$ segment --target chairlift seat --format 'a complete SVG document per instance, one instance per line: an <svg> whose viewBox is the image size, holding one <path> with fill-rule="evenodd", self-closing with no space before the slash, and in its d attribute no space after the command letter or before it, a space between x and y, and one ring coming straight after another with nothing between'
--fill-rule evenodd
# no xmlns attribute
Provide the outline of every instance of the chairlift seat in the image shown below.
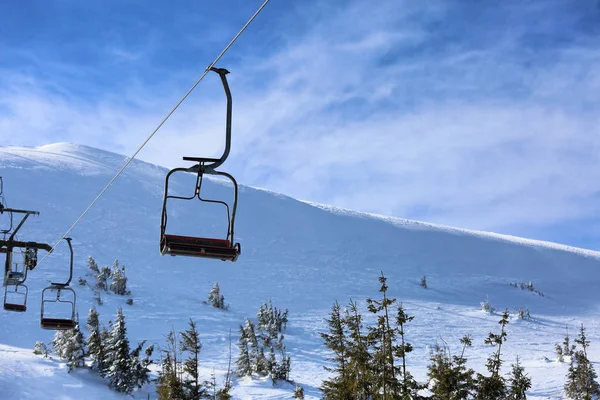
<svg viewBox="0 0 600 400"><path fill-rule="evenodd" d="M65 330L74 329L76 324L74 320L69 319L53 318L41 318L41 328L45 329L54 330Z"/></svg>
<svg viewBox="0 0 600 400"><path fill-rule="evenodd" d="M240 248L239 244L232 246L229 240L212 238L203 238L184 236L164 234L161 243L161 254L168 254L174 256L180 255L220 259L224 261L228 260L235 261L240 253Z"/></svg>
<svg viewBox="0 0 600 400"><path fill-rule="evenodd" d="M4 303L4 310L10 311L21 312L25 312L26 310L26 305L22 304Z"/></svg>

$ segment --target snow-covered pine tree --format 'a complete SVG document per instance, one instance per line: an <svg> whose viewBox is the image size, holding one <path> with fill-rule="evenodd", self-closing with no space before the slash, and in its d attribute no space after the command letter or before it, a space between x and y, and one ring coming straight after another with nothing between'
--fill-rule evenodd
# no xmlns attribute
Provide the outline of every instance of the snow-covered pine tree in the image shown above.
<svg viewBox="0 0 600 400"><path fill-rule="evenodd" d="M36 341L33 352L34 353L32 354L41 355L45 358L49 357L48 356L49 350L44 342L38 341Z"/></svg>
<svg viewBox="0 0 600 400"><path fill-rule="evenodd" d="M344 399L353 397L349 382L350 380L348 368L349 355L347 337L347 329L343 321L340 304L336 301L333 305L328 319L326 319L328 327L328 333L319 333L326 347L333 353L332 357L326 359L333 361L333 367L324 366L325 370L333 373L330 379L327 379L322 382L321 390L325 399Z"/></svg>
<svg viewBox="0 0 600 400"><path fill-rule="evenodd" d="M98 265L94 259L90 256L88 258L88 267L93 274L95 275L99 273L100 271Z"/></svg>
<svg viewBox="0 0 600 400"><path fill-rule="evenodd" d="M70 338L70 330L57 330L53 336L52 345L54 351L60 359L64 359L66 350L66 346Z"/></svg>
<svg viewBox="0 0 600 400"><path fill-rule="evenodd" d="M501 357L501 348L503 343L506 339L505 327L508 323L509 316L508 311L504 311L500 320L501 330L500 334L495 334L490 332L484 342L489 345L498 346L496 351L489 357L486 366L491 375L489 377L481 374L477 374L475 400L500 399L504 397L506 393L506 386L505 379L499 373L502 362Z"/></svg>
<svg viewBox="0 0 600 400"><path fill-rule="evenodd" d="M373 361L371 365L373 373L378 377L374 382L376 393L381 392L384 399L400 397L402 390L401 384L397 377L400 370L394 363L394 348L393 344L397 334L390 324L389 312L389 308L396 302L396 298L388 298L387 293L388 287L386 283L387 279L382 272L380 277L378 278L381 285L379 291L383 294L381 299L366 298L368 310L376 316L376 326L368 326L368 338L372 348L373 356Z"/></svg>
<svg viewBox="0 0 600 400"><path fill-rule="evenodd" d="M507 400L526 400L526 391L531 388L531 378L527 376L524 372L524 367L520 365L518 356L517 355L516 364L512 364L512 369L508 379L508 384L509 384L507 392L508 392Z"/></svg>
<svg viewBox="0 0 600 400"><path fill-rule="evenodd" d="M212 288L208 295L208 304L216 308L226 309L224 297L220 292L220 288L218 282L215 282L215 283Z"/></svg>
<svg viewBox="0 0 600 400"><path fill-rule="evenodd" d="M302 399L304 399L304 390L300 385L296 384L296 386L294 390L293 398ZM352 397L339 397L337 398L344 399L349 399Z"/></svg>
<svg viewBox="0 0 600 400"><path fill-rule="evenodd" d="M87 339L88 354L91 360L91 369L97 371L102 376L104 376L106 369L105 361L106 355L105 343L102 339L101 328L99 320L99 315L94 306L89 311L86 325L89 332Z"/></svg>
<svg viewBox="0 0 600 400"><path fill-rule="evenodd" d="M246 330L245 331L244 326L240 325L239 330L240 336L238 340L239 355L236 361L236 374L241 377L246 376L251 376L253 368L252 367L252 361L250 357L249 340Z"/></svg>
<svg viewBox="0 0 600 400"><path fill-rule="evenodd" d="M110 290L119 295L128 295L131 293L127 289L127 278L125 274L125 266L121 266L120 269L118 261L116 259L112 267L111 272L110 278L112 281L110 285Z"/></svg>
<svg viewBox="0 0 600 400"><path fill-rule="evenodd" d="M96 275L96 287L102 291L108 291L108 281L111 275L111 271L110 267L104 265Z"/></svg>
<svg viewBox="0 0 600 400"><path fill-rule="evenodd" d="M120 392L129 394L132 390L132 380L130 368L130 349L125 322L125 318L121 307L117 311L116 319L112 326L110 333L110 337L108 345L106 361L108 369L105 376L109 379L109 386Z"/></svg>
<svg viewBox="0 0 600 400"><path fill-rule="evenodd" d="M183 371L188 377L182 381L187 398L192 399L199 399L205 395L205 390L199 380L199 358L202 347L196 325L194 321L190 318L189 327L186 331L180 333L181 336L180 347L181 354L188 351L189 355L188 357L183 363Z"/></svg>
<svg viewBox="0 0 600 400"><path fill-rule="evenodd" d="M420 286L424 288L427 288L427 280L426 275L422 275L424 276L422 277L420 282Z"/></svg>
<svg viewBox="0 0 600 400"><path fill-rule="evenodd" d="M74 329L68 331L71 333L67 336L67 340L65 344L64 358L67 362L68 371L70 372L76 368L80 368L85 366L86 348L86 342L82 332L81 331L79 325L79 317L77 313Z"/></svg>

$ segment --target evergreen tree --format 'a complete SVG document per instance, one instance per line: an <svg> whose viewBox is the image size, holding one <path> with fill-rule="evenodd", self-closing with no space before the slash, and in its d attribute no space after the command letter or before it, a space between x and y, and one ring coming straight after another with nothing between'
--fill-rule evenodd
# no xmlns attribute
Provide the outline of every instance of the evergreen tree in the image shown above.
<svg viewBox="0 0 600 400"><path fill-rule="evenodd" d="M111 269L107 266L103 266L100 270L100 272L96 274L96 287L100 289L102 291L107 291L108 289L108 279L110 278L111 274Z"/></svg>
<svg viewBox="0 0 600 400"><path fill-rule="evenodd" d="M144 384L149 383L149 375L150 371L149 366L152 362L151 357L154 349L153 345L149 346L144 352L146 356L142 358L140 354L143 347L146 341L141 341L138 345L130 354L129 357L131 377L130 387L132 391L134 387L140 389Z"/></svg>
<svg viewBox="0 0 600 400"><path fill-rule="evenodd" d="M85 339L79 327L79 316L77 315L74 328L68 331L67 339L65 343L64 354L64 358L67 362L68 371L71 372L75 368L79 368L85 366L86 349L85 348Z"/></svg>
<svg viewBox="0 0 600 400"><path fill-rule="evenodd" d="M100 325L98 312L96 310L93 306L89 311L86 325L89 332L87 340L88 353L91 360L91 369L97 371L102 377L106 371L106 366L105 362L106 356L106 352L105 343L102 339L101 329Z"/></svg>
<svg viewBox="0 0 600 400"><path fill-rule="evenodd" d="M503 343L506 339L505 327L508 323L509 314L505 310L500 321L501 329L500 334L490 333L484 342L489 345L498 346L496 351L489 357L486 366L491 375L488 377L478 374L477 379L477 389L476 400L493 399L500 399L504 397L506 392L506 386L504 378L499 373L502 364L501 355L501 348Z"/></svg>
<svg viewBox="0 0 600 400"><path fill-rule="evenodd" d="M90 256L88 258L88 267L91 271L94 274L98 274L100 271L98 265L94 259Z"/></svg>
<svg viewBox="0 0 600 400"><path fill-rule="evenodd" d="M300 386L297 383L296 386L294 390L293 398L302 399L304 399L304 389ZM341 399L351 399L351 397L336 397L334 398Z"/></svg>
<svg viewBox="0 0 600 400"><path fill-rule="evenodd" d="M132 381L129 368L131 364L130 359L130 350L125 323L125 318L120 307L117 312L116 319L111 329L107 355L107 368L106 376L109 380L110 386L119 392L126 393L130 393L132 389Z"/></svg>
<svg viewBox="0 0 600 400"><path fill-rule="evenodd" d="M508 380L509 385L508 390L508 395L507 400L526 400L526 391L531 388L531 379L524 372L524 367L519 364L519 359L517 355L516 364L512 364L512 370Z"/></svg>
<svg viewBox="0 0 600 400"><path fill-rule="evenodd" d="M33 353L37 355L41 355L45 358L49 357L48 356L49 350L44 342L38 341L36 341L34 348Z"/></svg>
<svg viewBox="0 0 600 400"><path fill-rule="evenodd" d="M158 400L185 400L185 395L182 383L178 377L177 368L177 361L173 358L174 352L170 351L166 351L162 361L162 368L158 375L158 382L156 386L156 391L158 396Z"/></svg>
<svg viewBox="0 0 600 400"><path fill-rule="evenodd" d="M382 273L379 279L381 285L379 291L384 296L378 300L367 298L367 307L369 311L377 316L377 322L375 326L368 326L369 333L368 337L373 349L373 362L371 366L375 375L379 378L374 381L375 388L374 393L382 393L382 399L385 400L399 397L402 392L402 386L396 376L400 372L398 367L394 365L394 348L393 344L396 336L396 331L390 326L389 308L395 303L396 299L387 297L387 291L388 287L386 283L387 278Z"/></svg>
<svg viewBox="0 0 600 400"><path fill-rule="evenodd" d="M341 313L339 303L336 301L332 307L330 318L326 320L329 329L329 333L319 333L323 339L326 347L333 352L333 357L327 359L334 361L334 368L324 367L324 369L335 374L330 380L323 380L321 389L325 399L352 399L352 394L349 383L348 358L349 358L346 328Z"/></svg>
<svg viewBox="0 0 600 400"><path fill-rule="evenodd" d="M362 315L359 313L357 305L351 298L349 304L345 312L344 322L348 329L349 334L348 343L348 362L347 366L348 370L349 387L349 391L354 394L357 399L368 399L372 397L373 389L373 381L376 376L373 376L370 366L372 362L372 356L369 352L369 342L368 335L363 334L363 330Z"/></svg>
<svg viewBox="0 0 600 400"><path fill-rule="evenodd" d="M431 363L428 367L428 376L432 384L431 390L434 394L434 398L442 400L463 400L471 398L472 391L474 387L474 379L473 381L474 370L466 368L466 359L464 355L466 347L472 345L470 337L467 335L459 340L463 345L460 356L451 356L447 345L445 344L443 350L437 343L431 356Z"/></svg>
<svg viewBox="0 0 600 400"><path fill-rule="evenodd" d="M240 325L239 329L240 335L238 342L238 346L240 353L237 359L236 364L237 365L236 372L238 376L251 376L252 372L252 362L250 357L249 340L247 333L243 326Z"/></svg>
<svg viewBox="0 0 600 400"><path fill-rule="evenodd" d="M592 400L600 397L600 386L596 380L597 376L592 364L588 358L587 351L590 343L586 336L583 323L580 328L579 336L575 339L575 343L581 347L581 349L577 349L572 356L567 376L567 382L565 385L565 391L568 397L574 399Z"/></svg>
<svg viewBox="0 0 600 400"><path fill-rule="evenodd" d="M66 345L70 339L69 338L70 334L70 330L57 330L53 336L52 345L54 351L60 359L64 359L66 350Z"/></svg>
<svg viewBox="0 0 600 400"><path fill-rule="evenodd" d="M185 331L180 333L181 337L180 348L181 353L186 352L190 353L189 357L183 362L183 372L187 374L189 378L184 380L183 383L187 398L195 400L201 398L204 393L204 389L199 382L199 357L202 346L196 326L194 321L190 319L189 323L189 328Z"/></svg>
<svg viewBox="0 0 600 400"><path fill-rule="evenodd" d="M406 368L406 354L412 352L413 348L411 343L406 342L404 328L405 324L413 320L415 316L408 316L405 311L401 302L398 308L398 313L396 318L397 330L399 337L400 335L401 342L398 346L393 346L395 356L400 357L402 361L402 369L400 370L401 378L401 393L403 398L407 399L416 396L417 391L421 388L410 373Z"/></svg>
<svg viewBox="0 0 600 400"><path fill-rule="evenodd" d="M110 290L119 295L128 295L131 293L127 289L127 278L125 275L125 266L119 267L118 260L115 260L111 271L110 278L112 281L110 285Z"/></svg>
<svg viewBox="0 0 600 400"><path fill-rule="evenodd" d="M226 309L224 297L220 292L220 288L218 282L215 282L215 283L208 296L208 304L212 305L213 307L222 309Z"/></svg>

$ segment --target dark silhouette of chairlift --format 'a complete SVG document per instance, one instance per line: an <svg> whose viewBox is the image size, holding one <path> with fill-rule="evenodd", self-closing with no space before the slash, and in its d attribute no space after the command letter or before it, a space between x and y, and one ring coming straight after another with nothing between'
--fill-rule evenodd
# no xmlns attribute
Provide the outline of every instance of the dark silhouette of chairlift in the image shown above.
<svg viewBox="0 0 600 400"><path fill-rule="evenodd" d="M188 168L175 168L168 173L165 180L165 187L161 223L160 255L203 257L207 258L220 259L224 261L236 261L241 251L240 243L234 243L234 228L238 194L238 188L236 180L230 174L214 170L226 160L230 151L231 137L231 122L232 116L231 93L226 78L227 70L220 68L211 68L211 70L219 74L227 99L226 132L226 142L223 154L220 159L191 157L183 157L183 161L192 161L198 164ZM166 234L167 218L167 199L193 200L195 197L204 202L223 204L227 212L228 223L227 236L223 238L205 238ZM231 210L226 202L218 200L205 199L201 197L201 189L204 174L217 175L226 177L233 183L234 193L233 205ZM196 173L196 182L194 194L189 197L173 196L168 194L169 182L170 177L177 172Z"/></svg>
<svg viewBox="0 0 600 400"><path fill-rule="evenodd" d="M71 243L72 238L64 238L67 242L70 254L69 273L69 279L63 283L51 282L51 285L42 291L41 312L41 320L40 322L41 328L49 330L67 330L75 328L76 324L75 317L76 294L69 286L72 279L73 271L73 251ZM67 304L70 311L65 315L59 318L53 316L51 317L48 316L48 309L46 306L51 304Z"/></svg>

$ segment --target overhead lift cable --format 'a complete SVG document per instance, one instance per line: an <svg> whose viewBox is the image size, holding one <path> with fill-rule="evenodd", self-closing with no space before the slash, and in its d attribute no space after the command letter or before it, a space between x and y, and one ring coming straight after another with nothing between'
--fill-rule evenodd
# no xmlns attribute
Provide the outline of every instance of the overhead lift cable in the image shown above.
<svg viewBox="0 0 600 400"><path fill-rule="evenodd" d="M55 244L52 248L52 251L63 240L67 237L67 236L87 213L106 191L120 175L149 141L164 124L189 95L203 79L234 43L256 17L268 3L271 0L265 0L263 3L234 37L215 59L205 70L202 75L198 78L192 86L154 130L117 173L97 196L71 226ZM42 258L38 264L44 261L50 252Z"/></svg>

